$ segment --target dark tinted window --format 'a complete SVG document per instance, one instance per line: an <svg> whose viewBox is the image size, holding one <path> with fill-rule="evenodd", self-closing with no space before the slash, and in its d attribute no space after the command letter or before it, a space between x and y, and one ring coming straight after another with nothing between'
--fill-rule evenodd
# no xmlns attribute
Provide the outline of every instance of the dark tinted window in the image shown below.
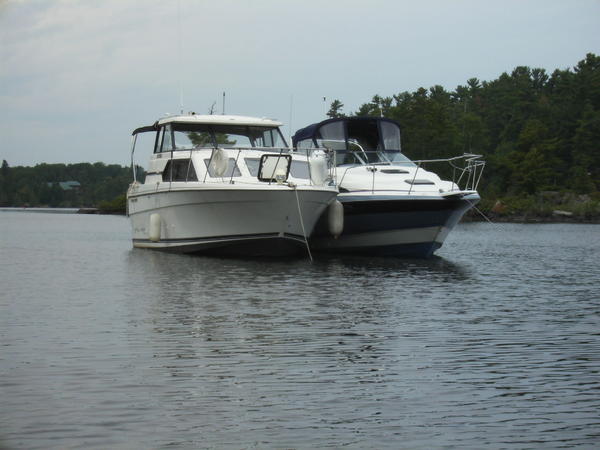
<svg viewBox="0 0 600 450"><path fill-rule="evenodd" d="M197 181L197 178L192 161L189 159L178 159L174 160L169 160L166 165L163 171L162 176L163 181Z"/></svg>

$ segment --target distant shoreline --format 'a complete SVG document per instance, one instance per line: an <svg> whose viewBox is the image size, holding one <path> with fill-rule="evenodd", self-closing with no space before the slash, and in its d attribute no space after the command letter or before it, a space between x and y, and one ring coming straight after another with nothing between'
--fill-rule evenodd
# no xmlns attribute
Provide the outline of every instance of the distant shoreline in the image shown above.
<svg viewBox="0 0 600 450"><path fill-rule="evenodd" d="M531 215L516 215L498 216L486 214L486 219L476 212L474 216L470 214L463 217L460 222L464 223L487 222L488 220L493 223L506 223L529 224L600 224L600 218L595 218L589 219L574 217L547 217Z"/></svg>
<svg viewBox="0 0 600 450"><path fill-rule="evenodd" d="M0 207L0 211L11 212L28 212L37 213L60 214L77 214L100 215L125 215L126 211L116 210L104 210L97 208L64 208L56 207L58 208L48 207Z"/></svg>

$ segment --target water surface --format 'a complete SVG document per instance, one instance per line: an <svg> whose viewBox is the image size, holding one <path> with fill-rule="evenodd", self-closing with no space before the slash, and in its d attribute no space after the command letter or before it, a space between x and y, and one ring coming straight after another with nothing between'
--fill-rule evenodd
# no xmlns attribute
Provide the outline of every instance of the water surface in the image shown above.
<svg viewBox="0 0 600 450"><path fill-rule="evenodd" d="M483 448L520 448L595 447L600 441L600 225L460 224L432 260L344 257L325 257L265 260L209 258L167 254L131 248L129 223L125 217L33 213L0 211L0 445L12 449L83 448Z"/></svg>

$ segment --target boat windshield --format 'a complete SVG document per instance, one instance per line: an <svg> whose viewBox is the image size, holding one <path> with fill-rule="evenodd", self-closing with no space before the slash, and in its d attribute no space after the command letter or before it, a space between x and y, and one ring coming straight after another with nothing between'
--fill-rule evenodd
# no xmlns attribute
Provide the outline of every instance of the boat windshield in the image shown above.
<svg viewBox="0 0 600 450"><path fill-rule="evenodd" d="M279 148L288 146L278 128L253 126L174 123L166 126L161 129L159 141L159 146L161 152L176 150L190 150L200 148L212 148L216 147L227 148Z"/></svg>
<svg viewBox="0 0 600 450"><path fill-rule="evenodd" d="M374 150L364 147L356 140L347 140L349 142L338 140L317 139L318 147L325 148L336 151L336 165L377 164L390 164L408 166L416 166L412 161L398 150Z"/></svg>
<svg viewBox="0 0 600 450"><path fill-rule="evenodd" d="M379 118L358 117L335 120L328 120L321 124L303 129L299 133L301 137L297 142L299 148L313 148L312 141L317 147L326 148L336 151L336 161L337 165L348 164L385 164L414 165L408 158L401 153L400 130L398 124L390 120Z"/></svg>

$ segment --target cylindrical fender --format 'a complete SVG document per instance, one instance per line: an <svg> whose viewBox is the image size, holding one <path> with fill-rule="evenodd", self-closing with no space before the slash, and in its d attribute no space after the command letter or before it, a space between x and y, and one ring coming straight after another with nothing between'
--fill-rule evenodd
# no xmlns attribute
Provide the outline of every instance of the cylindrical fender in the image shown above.
<svg viewBox="0 0 600 450"><path fill-rule="evenodd" d="M325 154L321 151L318 150L313 152L309 159L311 181L312 181L314 185L323 185L323 184L327 178L327 162Z"/></svg>
<svg viewBox="0 0 600 450"><path fill-rule="evenodd" d="M149 237L150 241L154 242L158 242L160 240L161 230L161 218L158 213L154 213L150 215L149 232Z"/></svg>
<svg viewBox="0 0 600 450"><path fill-rule="evenodd" d="M329 231L334 238L336 239L342 234L344 226L344 209L342 203L335 199L328 207L328 225Z"/></svg>

